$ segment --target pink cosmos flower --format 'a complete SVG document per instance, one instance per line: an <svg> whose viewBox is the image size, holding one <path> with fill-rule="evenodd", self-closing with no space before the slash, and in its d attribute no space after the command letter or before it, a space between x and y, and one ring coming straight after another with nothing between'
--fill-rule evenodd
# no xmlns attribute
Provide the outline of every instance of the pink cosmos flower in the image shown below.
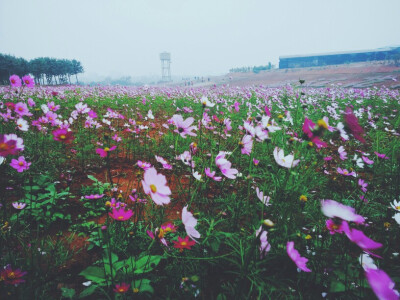
<svg viewBox="0 0 400 300"><path fill-rule="evenodd" d="M366 183L363 179L359 179L358 181L358 185L360 186L362 191L365 193L367 192L367 189L368 183Z"/></svg>
<svg viewBox="0 0 400 300"><path fill-rule="evenodd" d="M148 170L151 166L151 164L150 163L138 160L137 163L138 167L142 168L144 170Z"/></svg>
<svg viewBox="0 0 400 300"><path fill-rule="evenodd" d="M150 195L154 202L158 205L162 205L170 203L170 198L171 192L170 188L166 185L167 181L164 175L157 173L156 169L153 167L146 170L144 174L144 180L142 180L142 184L144 191L147 195Z"/></svg>
<svg viewBox="0 0 400 300"><path fill-rule="evenodd" d="M383 270L370 268L365 271L365 275L368 281L370 286L376 295L380 300L399 300L399 292L394 289L395 284L387 274Z"/></svg>
<svg viewBox="0 0 400 300"><path fill-rule="evenodd" d="M23 151L24 147L22 138L17 137L17 135L13 134L5 134L7 135L0 134L0 155L1 157L5 157L9 155L14 155L18 154L19 151Z"/></svg>
<svg viewBox="0 0 400 300"><path fill-rule="evenodd" d="M338 148L338 152L340 156L341 161L342 160L346 160L347 158L347 153L344 148L345 147L341 146Z"/></svg>
<svg viewBox="0 0 400 300"><path fill-rule="evenodd" d="M326 221L326 226L329 231L330 234L332 235L336 233L342 233L344 232L343 223L347 221L344 221L336 219L332 220L333 219L329 219L327 220Z"/></svg>
<svg viewBox="0 0 400 300"><path fill-rule="evenodd" d="M129 288L130 288L130 284L128 284L124 282L120 283L122 284L116 284L114 289L113 289L116 293L120 294L128 292Z"/></svg>
<svg viewBox="0 0 400 300"><path fill-rule="evenodd" d="M288 243L287 241L287 253L288 255L296 265L299 269L305 272L312 272L306 265L306 264L308 261L308 259L304 257L301 257L299 253L295 248L294 250L294 243L293 241L289 241Z"/></svg>
<svg viewBox="0 0 400 300"><path fill-rule="evenodd" d="M21 173L22 172L25 170L28 170L31 164L30 162L26 162L24 156L20 156L18 159L12 159L10 166L17 170L17 172Z"/></svg>
<svg viewBox="0 0 400 300"><path fill-rule="evenodd" d="M267 253L271 250L271 246L267 239L267 234L268 232L264 230L262 230L262 226L260 226L260 227L256 232L256 237L258 237L259 235L260 241L260 248L259 246L260 253L260 257L261 259L265 257Z"/></svg>
<svg viewBox="0 0 400 300"><path fill-rule="evenodd" d="M100 157L107 157L108 153L111 151L115 150L117 147L118 146L113 146L111 147L105 147L104 149L100 148L98 148L96 149L96 153L100 155Z"/></svg>
<svg viewBox="0 0 400 300"><path fill-rule="evenodd" d="M323 214L328 217L330 218L334 218L336 217L346 221L353 222L360 224L363 224L365 221L364 217L355 213L355 209L337 202L336 201L327 199L328 200L322 200L321 203L322 208L321 209Z"/></svg>
<svg viewBox="0 0 400 300"><path fill-rule="evenodd" d="M368 253L373 255L378 256L373 253L369 251L372 249L372 250L380 248L383 246L381 243L376 242L369 238L361 231L356 229L352 229L348 226L347 222L343 222L343 230L349 239L351 241L356 244L363 250Z"/></svg>
<svg viewBox="0 0 400 300"><path fill-rule="evenodd" d="M249 135L245 135L239 144L239 145L241 149L241 153L246 155L250 155L251 151L252 151L253 143L252 137Z"/></svg>
<svg viewBox="0 0 400 300"><path fill-rule="evenodd" d="M174 115L171 119L173 123L173 124L178 128L174 130L174 132L178 133L184 138L186 138L186 135L192 136L196 136L197 135L191 131L193 130L197 130L196 126L191 126L194 121L194 117L190 117L185 120L182 119L184 118L180 115Z"/></svg>
<svg viewBox="0 0 400 300"><path fill-rule="evenodd" d="M17 285L21 283L25 282L25 280L21 278L28 273L26 272L24 272L19 269L12 269L11 265L7 265L5 268L0 271L0 279L7 285Z"/></svg>
<svg viewBox="0 0 400 300"><path fill-rule="evenodd" d="M49 109L49 110L54 112L60 109L60 105L55 105L54 101L52 101L47 104L47 105Z"/></svg>
<svg viewBox="0 0 400 300"><path fill-rule="evenodd" d="M297 166L297 164L301 161L299 160L294 160L294 155L292 154L290 154L286 156L284 156L284 150L277 147L276 146L273 153L276 161L280 166L287 168L291 168Z"/></svg>
<svg viewBox="0 0 400 300"><path fill-rule="evenodd" d="M133 216L133 211L131 210L124 211L126 210L122 207L119 208L113 208L112 212L109 212L109 216L118 221L123 221L127 220Z"/></svg>
<svg viewBox="0 0 400 300"><path fill-rule="evenodd" d="M314 136L312 131L313 131L316 125L317 124L313 123L314 122L306 117L304 121L302 129L303 131L308 137L310 139Z"/></svg>
<svg viewBox="0 0 400 300"><path fill-rule="evenodd" d="M205 168L205 172L206 176L211 178L216 181L221 181L222 179L223 178L219 176L215 176L216 172L216 171L211 172L210 168Z"/></svg>
<svg viewBox="0 0 400 300"><path fill-rule="evenodd" d="M97 118L97 113L95 111L91 110L88 112L88 116L93 119Z"/></svg>
<svg viewBox="0 0 400 300"><path fill-rule="evenodd" d="M25 86L31 88L29 87L34 87L35 84L33 78L29 75L25 75L24 77L23 75L22 81L24 82Z"/></svg>
<svg viewBox="0 0 400 300"><path fill-rule="evenodd" d="M22 85L20 77L17 75L11 75L9 79L10 81L11 86L14 87L20 87Z"/></svg>
<svg viewBox="0 0 400 300"><path fill-rule="evenodd" d="M92 194L90 195L86 195L85 198L88 199L100 199L104 197L106 195L104 194L100 194L102 195L96 194Z"/></svg>
<svg viewBox="0 0 400 300"><path fill-rule="evenodd" d="M15 209L21 210L25 208L26 207L26 203L18 202L13 202L12 205Z"/></svg>
<svg viewBox="0 0 400 300"><path fill-rule="evenodd" d="M260 161L254 158L253 157L253 162L256 167L258 165Z"/></svg>
<svg viewBox="0 0 400 300"><path fill-rule="evenodd" d="M59 141L67 144L73 141L74 139L74 137L71 131L69 131L66 129L57 129L52 132L53 136L53 138L55 141Z"/></svg>
<svg viewBox="0 0 400 300"><path fill-rule="evenodd" d="M197 242L195 239L196 238L200 238L201 236L200 234L195 228L197 224L197 219L194 218L192 213L187 210L187 206L185 206L182 211L182 222L184 225L188 236L193 240Z"/></svg>
<svg viewBox="0 0 400 300"><path fill-rule="evenodd" d="M354 171L350 172L346 169L342 169L339 167L338 166L337 171L338 173L343 175L346 176L350 176L357 177L357 175Z"/></svg>
<svg viewBox="0 0 400 300"><path fill-rule="evenodd" d="M31 107L37 106L36 105L35 101L31 98L28 98L28 105Z"/></svg>
<svg viewBox="0 0 400 300"><path fill-rule="evenodd" d="M374 152L379 158L388 159L390 158L385 155L386 154L377 153L379 152Z"/></svg>
<svg viewBox="0 0 400 300"><path fill-rule="evenodd" d="M231 166L233 164L226 159L225 158L226 152L222 151L221 150L215 159L215 162L218 167L224 176L231 179L235 179L237 177L235 176L238 172L238 170L236 169L232 169Z"/></svg>
<svg viewBox="0 0 400 300"><path fill-rule="evenodd" d="M347 126L350 130L354 137L361 142L364 143L366 142L364 138L363 139L364 132L362 128L359 124L359 122L357 118L350 107L347 107L345 112L344 119Z"/></svg>
<svg viewBox="0 0 400 300"><path fill-rule="evenodd" d="M374 161L369 159L368 157L364 156L362 156L362 159L365 163L370 165L374 163Z"/></svg>
<svg viewBox="0 0 400 300"><path fill-rule="evenodd" d="M236 101L234 104L235 111L238 112L240 111L239 105L241 105Z"/></svg>
<svg viewBox="0 0 400 300"><path fill-rule="evenodd" d="M22 117L23 116L30 116L32 115L29 110L26 103L21 102L17 102L15 106L15 109L14 109L17 114Z"/></svg>
<svg viewBox="0 0 400 300"><path fill-rule="evenodd" d="M268 196L264 196L263 192L258 189L260 188L256 187L256 192L257 196L262 203L267 206L271 205L270 203L269 205L270 197Z"/></svg>

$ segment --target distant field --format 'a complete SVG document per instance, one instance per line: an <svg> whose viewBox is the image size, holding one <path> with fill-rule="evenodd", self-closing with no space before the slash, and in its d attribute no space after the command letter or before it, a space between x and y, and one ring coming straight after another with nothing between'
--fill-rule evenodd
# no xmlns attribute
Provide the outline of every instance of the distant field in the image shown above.
<svg viewBox="0 0 400 300"><path fill-rule="evenodd" d="M213 83L218 84L229 83L236 86L257 85L266 85L269 87L278 87L293 83L298 83L298 79L306 80L305 86L314 87L328 87L334 84L338 84L344 87L362 88L375 86L379 87L384 86L392 88L400 88L400 67L385 65L382 63L356 63L352 64L309 68L285 69L277 69L269 71L265 71L258 74L252 73L232 73L225 76L217 77L213 78Z"/></svg>

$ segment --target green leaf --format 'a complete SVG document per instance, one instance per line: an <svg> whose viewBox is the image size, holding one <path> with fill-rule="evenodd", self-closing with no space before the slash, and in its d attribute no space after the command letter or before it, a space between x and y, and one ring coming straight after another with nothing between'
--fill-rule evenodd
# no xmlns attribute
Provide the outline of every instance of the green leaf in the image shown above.
<svg viewBox="0 0 400 300"><path fill-rule="evenodd" d="M62 294L62 296L66 298L73 299L73 296L74 298L76 292L75 291L74 289L70 288L63 288L65 287L61 288Z"/></svg>
<svg viewBox="0 0 400 300"><path fill-rule="evenodd" d="M94 176L90 175L86 176L91 180L97 183L99 182Z"/></svg>
<svg viewBox="0 0 400 300"><path fill-rule="evenodd" d="M345 290L345 286L342 282L336 281L332 281L330 285L330 290L328 290L332 293L340 292L344 292Z"/></svg>
<svg viewBox="0 0 400 300"><path fill-rule="evenodd" d="M93 294L97 288L97 286L95 285L91 285L80 293L79 298L83 298Z"/></svg>
<svg viewBox="0 0 400 300"><path fill-rule="evenodd" d="M152 286L150 285L151 281L148 279L140 279L142 280L137 280L132 282L132 289L134 293L143 293L147 292L151 294L155 293L154 292L154 290Z"/></svg>
<svg viewBox="0 0 400 300"><path fill-rule="evenodd" d="M105 282L104 273L104 269L94 266L89 266L89 267L82 271L79 275L83 276L88 280L90 280L96 283L103 283Z"/></svg>
<svg viewBox="0 0 400 300"><path fill-rule="evenodd" d="M136 274L139 274L151 271L159 264L162 258L162 256L156 255L152 256L145 256L137 260L135 264L135 269L134 273Z"/></svg>

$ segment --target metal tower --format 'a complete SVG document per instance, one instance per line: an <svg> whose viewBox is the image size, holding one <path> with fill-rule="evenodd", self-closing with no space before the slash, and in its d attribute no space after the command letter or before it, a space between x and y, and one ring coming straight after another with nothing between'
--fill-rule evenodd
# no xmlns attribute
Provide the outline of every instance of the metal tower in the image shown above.
<svg viewBox="0 0 400 300"><path fill-rule="evenodd" d="M162 76L162 81L167 82L171 81L171 72L170 68L171 60L171 54L167 52L162 52L164 53L160 53L161 66Z"/></svg>

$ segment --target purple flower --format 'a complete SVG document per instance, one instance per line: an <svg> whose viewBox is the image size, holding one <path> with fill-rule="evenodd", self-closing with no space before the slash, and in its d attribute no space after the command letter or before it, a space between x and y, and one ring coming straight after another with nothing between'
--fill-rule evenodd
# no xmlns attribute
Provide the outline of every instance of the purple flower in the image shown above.
<svg viewBox="0 0 400 300"><path fill-rule="evenodd" d="M20 87L22 85L20 77L17 75L11 75L9 79L10 81L11 86L14 87Z"/></svg>
<svg viewBox="0 0 400 300"><path fill-rule="evenodd" d="M195 136L197 135L191 131L193 130L196 130L196 126L191 126L194 121L194 117L190 117L185 120L182 119L184 118L180 115L174 115L171 119L173 123L177 128L177 129L173 131L176 132L180 134L183 138L186 138L186 135Z"/></svg>
<svg viewBox="0 0 400 300"><path fill-rule="evenodd" d="M259 235L260 241L260 248L259 246L260 253L260 257L261 259L265 257L267 253L271 250L271 246L267 239L267 234L268 232L264 230L263 232L262 230L262 226L260 226L260 227L256 232L256 237L258 237Z"/></svg>
<svg viewBox="0 0 400 300"><path fill-rule="evenodd" d="M252 151L253 143L252 137L249 135L245 135L242 140L242 141L239 142L239 145L241 149L241 153L243 154L250 155L251 151Z"/></svg>
<svg viewBox="0 0 400 300"><path fill-rule="evenodd" d="M399 292L394 289L395 284L387 274L383 270L377 269L368 269L365 271L365 275L368 281L370 286L376 295L380 300L395 300L399 299Z"/></svg>
<svg viewBox="0 0 400 300"><path fill-rule="evenodd" d="M294 243L293 241L289 241L288 243L287 241L287 253L288 255L297 266L300 269L305 272L312 272L306 265L306 264L308 261L308 259L304 257L301 257L299 253L295 248L294 250Z"/></svg>
<svg viewBox="0 0 400 300"><path fill-rule="evenodd" d="M26 207L26 203L18 202L13 202L12 205L15 209L21 210L25 208Z"/></svg>
<svg viewBox="0 0 400 300"><path fill-rule="evenodd" d="M359 179L358 181L358 185L360 186L362 191L365 193L367 192L367 189L368 183L366 183L363 179Z"/></svg>
<svg viewBox="0 0 400 300"><path fill-rule="evenodd" d="M22 81L24 82L25 86L30 87L34 87L35 84L33 78L29 75L25 75L24 77L23 75Z"/></svg>
<svg viewBox="0 0 400 300"><path fill-rule="evenodd" d="M339 167L338 166L337 171L338 173L343 175L346 176L351 176L355 177L358 175L353 171L350 172L346 169L342 169Z"/></svg>
<svg viewBox="0 0 400 300"><path fill-rule="evenodd" d="M365 139L363 138L364 132L361 126L360 126L357 118L350 107L347 107L346 110L344 117L345 122L347 126L350 130L354 137L358 140L363 143L366 143Z"/></svg>
<svg viewBox="0 0 400 300"><path fill-rule="evenodd" d="M25 156L21 156L17 159L12 159L10 166L17 170L17 172L21 173L22 172L25 170L28 170L31 163L26 161L24 157Z"/></svg>

